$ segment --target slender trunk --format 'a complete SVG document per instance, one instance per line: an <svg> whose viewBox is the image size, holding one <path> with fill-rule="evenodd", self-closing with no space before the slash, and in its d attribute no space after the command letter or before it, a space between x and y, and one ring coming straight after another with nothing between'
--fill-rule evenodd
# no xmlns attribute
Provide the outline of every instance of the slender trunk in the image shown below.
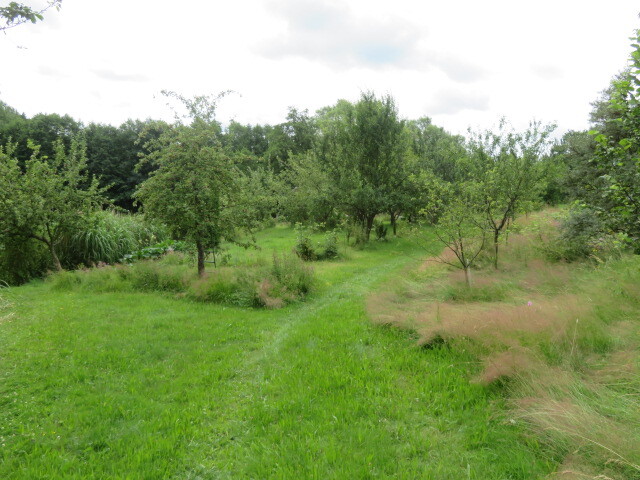
<svg viewBox="0 0 640 480"><path fill-rule="evenodd" d="M392 228L394 237L395 236L397 236L397 218L395 212L391 212L390 215L390 221Z"/></svg>
<svg viewBox="0 0 640 480"><path fill-rule="evenodd" d="M499 230L495 230L494 233L494 267L497 271L498 267L498 263L499 245L499 234L500 234Z"/></svg>
<svg viewBox="0 0 640 480"><path fill-rule="evenodd" d="M471 271L470 266L465 266L464 268L465 278L465 282L467 287L470 288L471 286Z"/></svg>
<svg viewBox="0 0 640 480"><path fill-rule="evenodd" d="M63 270L61 263L58 257L56 252L54 243L52 242L48 244L50 252L52 258L55 269L59 272Z"/></svg>
<svg viewBox="0 0 640 480"><path fill-rule="evenodd" d="M374 215L370 215L366 217L365 234L365 241L369 243L370 237L370 233L373 227L374 220L375 218L375 213Z"/></svg>
<svg viewBox="0 0 640 480"><path fill-rule="evenodd" d="M199 241L200 240L196 241L197 253L197 262L198 274L201 278L204 275L205 271L205 252L203 244Z"/></svg>

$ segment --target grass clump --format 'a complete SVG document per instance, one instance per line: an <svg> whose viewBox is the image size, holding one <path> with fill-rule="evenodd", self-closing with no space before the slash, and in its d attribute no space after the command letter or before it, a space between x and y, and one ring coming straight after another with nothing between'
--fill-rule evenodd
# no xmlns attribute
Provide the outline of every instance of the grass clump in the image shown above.
<svg viewBox="0 0 640 480"><path fill-rule="evenodd" d="M47 280L53 290L68 291L77 289L96 292L135 291L172 293L199 301L226 304L241 307L255 307L278 308L302 299L310 293L315 283L315 276L312 268L294 255L274 255L271 263L259 262L234 266L220 267L209 272L203 278L197 278L189 257L174 251L158 260L142 260L129 265L102 265L96 268L52 273Z"/></svg>
<svg viewBox="0 0 640 480"><path fill-rule="evenodd" d="M189 296L197 300L229 304L242 307L255 307L278 308L301 299L310 293L315 283L315 277L312 269L300 259L292 255L280 255L274 254L271 266L256 266L222 267L193 282L190 287Z"/></svg>

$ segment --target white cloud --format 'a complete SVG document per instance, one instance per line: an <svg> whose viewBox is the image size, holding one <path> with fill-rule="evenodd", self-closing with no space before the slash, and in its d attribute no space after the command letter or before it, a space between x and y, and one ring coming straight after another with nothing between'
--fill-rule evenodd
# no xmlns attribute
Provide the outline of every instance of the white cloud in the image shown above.
<svg viewBox="0 0 640 480"><path fill-rule="evenodd" d="M637 0L619 0L604 7L594 0L542 0L531 2L461 0L435 3L416 0L244 0L240 2L209 2L202 0L184 0L178 4L164 0L112 0L107 4L83 0L64 0L60 12L49 12L44 22L13 29L0 37L0 56L3 60L0 82L0 99L29 115L41 112L69 114L85 122L96 121L118 124L128 118L171 117L162 100L153 99L163 88L189 95L233 89L243 94L225 99L220 106L220 119L257 123L283 121L288 105L313 110L334 103L338 98L357 99L361 90L394 95L403 117L433 116L434 123L461 134L470 126L491 127L500 116L508 116L516 126L526 125L531 118L558 122L562 130L587 128L590 103L625 64L630 51L628 38L639 25Z"/></svg>

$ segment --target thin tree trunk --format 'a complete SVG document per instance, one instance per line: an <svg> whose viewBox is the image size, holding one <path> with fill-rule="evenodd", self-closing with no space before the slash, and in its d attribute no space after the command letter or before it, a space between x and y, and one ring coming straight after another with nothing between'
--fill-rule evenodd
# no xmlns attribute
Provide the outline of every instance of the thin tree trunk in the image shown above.
<svg viewBox="0 0 640 480"><path fill-rule="evenodd" d="M494 267L497 271L498 267L498 263L499 247L499 231L495 229L494 234Z"/></svg>
<svg viewBox="0 0 640 480"><path fill-rule="evenodd" d="M204 275L205 271L205 252L204 247L200 240L196 242L197 250L197 262L198 274L201 278Z"/></svg>
<svg viewBox="0 0 640 480"><path fill-rule="evenodd" d="M369 242L370 238L370 234L373 227L373 223L375 218L375 214L373 215L369 215L366 219L365 234L365 238L366 242Z"/></svg>
<svg viewBox="0 0 640 480"><path fill-rule="evenodd" d="M59 259L55 250L55 246L53 242L52 242L48 244L50 252L52 258L55 269L59 272L63 270L61 263Z"/></svg>
<svg viewBox="0 0 640 480"><path fill-rule="evenodd" d="M469 266L465 266L464 269L466 286L470 288L471 286L471 271Z"/></svg>
<svg viewBox="0 0 640 480"><path fill-rule="evenodd" d="M393 231L393 235L396 236L397 236L397 218L395 212L391 212L390 215L390 221Z"/></svg>

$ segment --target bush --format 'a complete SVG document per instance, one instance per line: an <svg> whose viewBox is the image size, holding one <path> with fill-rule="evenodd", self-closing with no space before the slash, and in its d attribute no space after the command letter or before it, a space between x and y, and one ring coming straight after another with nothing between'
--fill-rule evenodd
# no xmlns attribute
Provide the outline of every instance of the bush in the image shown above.
<svg viewBox="0 0 640 480"><path fill-rule="evenodd" d="M323 248L324 250L322 256L323 259L333 259L337 258L339 254L338 247L338 236L337 231L334 230L327 233L325 237Z"/></svg>
<svg viewBox="0 0 640 480"><path fill-rule="evenodd" d="M50 266L50 255L43 243L33 239L15 238L7 238L4 243L0 243L0 282L5 282L10 285L18 285L26 282L33 278L43 276Z"/></svg>
<svg viewBox="0 0 640 480"><path fill-rule="evenodd" d="M377 222L374 225L375 232L376 236L377 241L386 241L386 239L388 228L384 223L375 221Z"/></svg>
<svg viewBox="0 0 640 480"><path fill-rule="evenodd" d="M296 239L295 252L298 257L305 261L312 261L318 258L314 248L313 243L310 237L310 231L299 223L297 223L295 227L296 235Z"/></svg>
<svg viewBox="0 0 640 480"><path fill-rule="evenodd" d="M182 241L166 240L165 241L133 251L130 251L119 260L124 263L133 263L134 261L141 260L158 259L170 253L177 252L185 252L189 250L189 247L187 243Z"/></svg>
<svg viewBox="0 0 640 480"><path fill-rule="evenodd" d="M561 220L559 234L545 249L546 256L552 261L566 261L571 262L587 258L599 259L603 257L619 254L625 243L624 238L607 231L604 225L593 210L586 208L574 208L569 212L568 216Z"/></svg>

